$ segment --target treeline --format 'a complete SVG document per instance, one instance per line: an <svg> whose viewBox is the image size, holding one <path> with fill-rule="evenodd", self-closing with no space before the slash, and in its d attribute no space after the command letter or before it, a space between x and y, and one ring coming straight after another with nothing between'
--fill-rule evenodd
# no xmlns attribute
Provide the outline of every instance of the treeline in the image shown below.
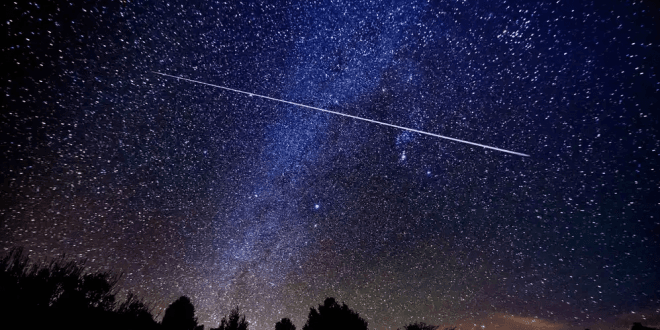
<svg viewBox="0 0 660 330"><path fill-rule="evenodd" d="M117 285L120 276L109 272L87 272L83 262L78 262L61 257L41 264L31 262L21 249L14 249L0 259L0 329L108 329L203 330L205 326L198 324L194 306L188 297L182 296L167 307L160 323L154 320L152 307L132 293L128 293L124 301L119 301L118 296L119 289ZM309 317L302 330L324 330L328 329L367 330L368 323L345 304L340 304L333 298L328 298L317 308L310 308ZM248 330L249 324L237 306L227 316L223 317L218 327L210 330ZM295 330L296 326L287 317L274 324L275 330ZM431 330L436 328L422 323L406 325L405 330Z"/></svg>
<svg viewBox="0 0 660 330"><path fill-rule="evenodd" d="M149 305L132 293L128 293L124 301L117 301L119 276L108 272L85 272L84 263L68 260L64 257L40 264L32 263L24 254L22 249L14 249L0 259L0 329L87 329L204 330L204 326L198 324L194 306L188 297L182 296L167 307L161 323L154 321L153 310ZM368 330L368 323L358 313L352 310L344 303L340 304L333 298L326 298L324 302L316 308L311 308L302 330ZM227 316L223 317L218 327L210 330L248 330L249 324L237 306ZM274 325L275 330L293 330L297 329L290 319L284 318ZM434 330L439 327L422 323L415 323L404 326L403 330ZM635 323L632 330L657 330Z"/></svg>
<svg viewBox="0 0 660 330"><path fill-rule="evenodd" d="M154 321L150 307L130 292L123 302L117 301L118 284L119 276L106 272L87 273L83 263L68 260L64 257L40 264L32 263L24 254L22 249L14 249L0 259L0 328L7 329L92 329L153 329L162 328Z"/></svg>

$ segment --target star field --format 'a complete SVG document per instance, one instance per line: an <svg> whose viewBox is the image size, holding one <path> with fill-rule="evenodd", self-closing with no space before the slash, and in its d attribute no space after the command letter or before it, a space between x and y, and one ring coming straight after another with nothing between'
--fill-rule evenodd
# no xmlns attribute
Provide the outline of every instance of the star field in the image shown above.
<svg viewBox="0 0 660 330"><path fill-rule="evenodd" d="M2 110L0 114L0 162L2 177L0 196L0 249L22 246L36 260L62 255L85 260L90 268L124 272L120 286L151 301L159 313L182 294L191 297L201 324L215 327L231 308L239 305L253 329L270 329L285 316L301 328L310 309L332 295L365 317L371 329L393 329L417 321L463 329L514 327L532 323L551 328L628 328L621 320L648 320L650 326L660 326L660 241L658 104L659 8L649 1L259 1L74 1L64 2L15 2L2 4ZM521 157L158 75L155 71L531 155Z"/></svg>

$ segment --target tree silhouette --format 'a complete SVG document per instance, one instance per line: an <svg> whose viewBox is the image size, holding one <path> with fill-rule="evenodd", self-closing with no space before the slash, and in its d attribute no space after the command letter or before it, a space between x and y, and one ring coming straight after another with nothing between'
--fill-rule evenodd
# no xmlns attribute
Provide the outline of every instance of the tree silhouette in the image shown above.
<svg viewBox="0 0 660 330"><path fill-rule="evenodd" d="M323 305L319 305L318 312L315 308L310 308L308 319L302 330L332 330L336 329L351 330L367 330L368 323L358 315L359 314L349 309L346 304L339 305L334 298L326 298Z"/></svg>
<svg viewBox="0 0 660 330"><path fill-rule="evenodd" d="M418 323L411 324L404 326L403 330L433 330L437 329L437 326L429 325L428 325L423 322L416 322Z"/></svg>
<svg viewBox="0 0 660 330"><path fill-rule="evenodd" d="M193 305L189 298L185 296L181 296L166 309L163 319L161 323L164 330L194 330L197 325L197 320L195 316L195 310Z"/></svg>
<svg viewBox="0 0 660 330"><path fill-rule="evenodd" d="M16 248L0 260L0 294L3 298L1 302L2 306L10 309L27 308L37 311L42 311L46 309L56 309L62 312L95 309L105 311L112 311L115 305L115 295L116 287L119 277L110 273L85 273L84 262L67 261L64 256L45 265L32 264L21 248Z"/></svg>
<svg viewBox="0 0 660 330"><path fill-rule="evenodd" d="M275 330L296 330L296 328L295 326L289 318L282 318L282 320L276 323L275 328Z"/></svg>
<svg viewBox="0 0 660 330"><path fill-rule="evenodd" d="M106 272L89 273L85 271L84 262L68 261L65 256L40 264L32 263L20 248L16 248L0 259L0 325L13 324L29 321L23 328L52 328L85 329L91 328L104 329L154 329L157 325L146 305L133 295L129 294L127 300L120 305L116 301L117 284L119 276Z"/></svg>
<svg viewBox="0 0 660 330"><path fill-rule="evenodd" d="M239 308L237 307L230 312L229 316L224 316L218 328L212 329L210 330L248 330L248 323L245 319L245 315L240 315Z"/></svg>
<svg viewBox="0 0 660 330"><path fill-rule="evenodd" d="M123 321L122 323L126 325L128 329L154 329L157 325L153 318L152 312L152 308L146 304L131 292L129 292L125 301L119 305L116 311L118 315Z"/></svg>

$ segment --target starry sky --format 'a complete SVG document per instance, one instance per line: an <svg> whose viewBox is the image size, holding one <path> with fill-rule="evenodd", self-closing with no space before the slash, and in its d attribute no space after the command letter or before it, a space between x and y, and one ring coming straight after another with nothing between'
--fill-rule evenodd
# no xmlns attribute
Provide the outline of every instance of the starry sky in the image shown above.
<svg viewBox="0 0 660 330"><path fill-rule="evenodd" d="M23 246L36 261L63 254L86 261L90 268L125 273L120 285L152 302L156 315L182 294L192 298L200 323L215 327L233 306L240 306L252 329L270 329L284 316L302 328L310 308L332 295L367 319L370 329L394 329L415 321L473 329L628 328L633 320L660 327L660 191L659 170L660 8L651 1L489 1L77 1L36 1L2 3L2 97L0 117L0 249ZM153 74L159 72L528 154L522 157Z"/></svg>

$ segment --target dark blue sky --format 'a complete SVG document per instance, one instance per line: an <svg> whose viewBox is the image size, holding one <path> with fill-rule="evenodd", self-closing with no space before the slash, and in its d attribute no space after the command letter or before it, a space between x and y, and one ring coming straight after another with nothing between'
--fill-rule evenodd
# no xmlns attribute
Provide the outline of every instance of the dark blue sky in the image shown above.
<svg viewBox="0 0 660 330"><path fill-rule="evenodd" d="M136 291L162 309L181 295L191 296L201 322L213 327L235 305L241 306L254 329L267 329L284 316L302 328L309 308L331 295L365 316L372 328L396 328L410 322L486 324L489 317L507 315L519 318L536 317L555 326L600 327L626 317L659 319L660 294L657 258L660 248L658 143L658 7L645 2L431 1L216 2L82 1L58 4L38 2L3 5L2 109L0 123L2 179L0 247L24 246L37 259L65 254L86 259L91 266L125 272L122 287ZM528 154L521 157L156 75L155 71Z"/></svg>

